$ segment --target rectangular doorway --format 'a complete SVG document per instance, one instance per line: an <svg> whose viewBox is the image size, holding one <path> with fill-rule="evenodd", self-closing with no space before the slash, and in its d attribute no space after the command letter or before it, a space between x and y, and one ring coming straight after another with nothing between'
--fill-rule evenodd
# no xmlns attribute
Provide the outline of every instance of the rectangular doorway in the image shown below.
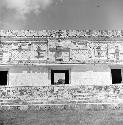
<svg viewBox="0 0 123 125"><path fill-rule="evenodd" d="M111 69L112 79L112 84L117 84L122 82L122 75L121 71L122 73L121 69Z"/></svg>
<svg viewBox="0 0 123 125"><path fill-rule="evenodd" d="M4 85L2 86L7 85L8 72L9 71L0 71L0 86L2 85Z"/></svg>
<svg viewBox="0 0 123 125"><path fill-rule="evenodd" d="M51 85L56 85L69 84L69 70L51 70Z"/></svg>

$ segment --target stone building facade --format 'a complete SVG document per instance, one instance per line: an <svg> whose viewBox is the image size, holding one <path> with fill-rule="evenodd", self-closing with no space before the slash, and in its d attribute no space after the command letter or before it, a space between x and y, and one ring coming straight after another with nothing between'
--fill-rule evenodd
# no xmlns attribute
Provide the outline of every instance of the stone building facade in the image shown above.
<svg viewBox="0 0 123 125"><path fill-rule="evenodd" d="M20 31L10 30L6 31L2 30L0 32L0 73L1 79L0 98L10 98L12 102L6 101L2 104L13 104L15 100L19 103L16 104L21 104L26 101L27 102L35 101L40 104L45 102L49 104L57 102L58 103L68 103L74 101L79 101L84 103L91 102L89 103L104 102L108 103L117 102L120 98L120 102L122 102L122 94L123 86L122 88L123 68L123 30L80 30L50 30L34 31L28 30ZM113 96L116 99L112 99ZM60 101L57 100L60 99Z"/></svg>
<svg viewBox="0 0 123 125"><path fill-rule="evenodd" d="M104 31L84 30L80 31L74 30L68 30L48 31L44 30L42 31L1 31L0 64L1 64L0 69L2 71L7 71L8 75L7 76L7 85L12 86L47 86L51 85L51 74L53 70L58 70L64 73L64 71L68 70L69 81L68 85L111 85L113 82L112 77L113 73L113 69L121 69L121 74L119 70L115 71L122 76L123 50L122 35L122 31ZM54 75L57 75L57 73L54 72Z"/></svg>

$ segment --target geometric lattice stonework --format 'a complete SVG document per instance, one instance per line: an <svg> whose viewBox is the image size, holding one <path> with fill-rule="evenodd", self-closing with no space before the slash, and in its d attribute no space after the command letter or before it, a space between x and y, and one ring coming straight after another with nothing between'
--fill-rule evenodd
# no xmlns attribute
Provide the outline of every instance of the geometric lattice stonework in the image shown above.
<svg viewBox="0 0 123 125"><path fill-rule="evenodd" d="M81 62L85 61L89 58L88 51L87 49L83 50L85 49L75 49L71 50L71 55L72 61L77 61Z"/></svg>
<svg viewBox="0 0 123 125"><path fill-rule="evenodd" d="M12 53L12 58L13 62L15 60L28 60L30 56L30 55L28 51L24 51L18 52L17 50L13 50L15 51L12 51L11 55Z"/></svg>

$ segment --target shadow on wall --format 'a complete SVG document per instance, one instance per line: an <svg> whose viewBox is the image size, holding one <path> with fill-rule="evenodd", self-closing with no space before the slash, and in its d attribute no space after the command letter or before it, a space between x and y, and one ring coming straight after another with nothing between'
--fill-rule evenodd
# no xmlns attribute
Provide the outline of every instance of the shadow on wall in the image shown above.
<svg viewBox="0 0 123 125"><path fill-rule="evenodd" d="M11 73L47 73L48 72L48 68L44 66L45 67L37 66L23 66L25 65L16 67L15 66L10 68L9 71Z"/></svg>

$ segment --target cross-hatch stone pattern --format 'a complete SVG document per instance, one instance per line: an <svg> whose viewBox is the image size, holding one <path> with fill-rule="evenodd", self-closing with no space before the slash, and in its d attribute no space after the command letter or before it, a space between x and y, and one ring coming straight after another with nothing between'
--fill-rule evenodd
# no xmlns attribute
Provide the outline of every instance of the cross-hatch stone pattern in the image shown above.
<svg viewBox="0 0 123 125"><path fill-rule="evenodd" d="M93 63L123 63L123 31L121 30L68 30L44 30L40 31L22 30L18 31L14 30L10 30L6 31L1 29L0 34L0 38L1 42L0 47L0 64L40 64L45 63L43 64L56 63L69 63L67 64L76 63L86 63L84 64Z"/></svg>

